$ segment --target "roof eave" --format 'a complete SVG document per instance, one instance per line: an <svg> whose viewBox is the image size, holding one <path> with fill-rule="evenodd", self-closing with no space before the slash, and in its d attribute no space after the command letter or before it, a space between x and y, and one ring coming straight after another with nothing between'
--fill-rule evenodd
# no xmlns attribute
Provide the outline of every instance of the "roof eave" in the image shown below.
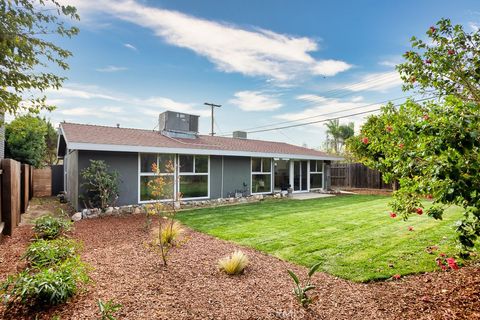
<svg viewBox="0 0 480 320"><path fill-rule="evenodd" d="M165 153L186 154L207 155L230 156L264 157L280 158L287 159L300 159L323 160L328 160L337 161L344 159L341 157L326 155L292 154L284 153L257 152L249 151L242 151L226 150L212 149L182 148L138 146L128 145L104 144L99 144L75 142L67 143L68 149L73 150L111 151L114 152L132 152L155 153Z"/></svg>

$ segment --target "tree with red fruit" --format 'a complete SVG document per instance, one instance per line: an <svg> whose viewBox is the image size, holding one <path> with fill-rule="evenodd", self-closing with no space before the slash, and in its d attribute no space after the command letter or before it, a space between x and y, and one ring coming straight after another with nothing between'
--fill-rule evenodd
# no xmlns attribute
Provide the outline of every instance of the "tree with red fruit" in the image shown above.
<svg viewBox="0 0 480 320"><path fill-rule="evenodd" d="M404 54L406 62L396 66L404 83L403 89L406 90L415 89L421 93L428 93L432 91L443 96L450 95L456 96L462 100L480 103L480 35L479 31L466 33L461 25L452 25L450 19L442 19L434 26L430 27L426 33L430 41L424 41L414 36L411 40L412 48L418 51L409 51Z"/></svg>
<svg viewBox="0 0 480 320"><path fill-rule="evenodd" d="M412 38L412 47L420 52L410 51L405 57L407 61L397 67L404 82L404 90L415 89L421 93L432 90L437 97L434 101L420 103L410 100L397 107L390 103L383 107L379 115L370 116L361 129L361 133L348 141L347 146L352 155L360 162L383 173L385 182L399 181L400 188L395 192L391 204L392 210L406 219L413 214L425 214L436 219L442 219L445 209L451 205L456 205L464 209L463 219L456 224L460 244L467 251L474 247L476 241L480 235L480 88L480 36L479 31L468 34L464 32L462 26L452 26L449 20L443 19L426 32L434 45L428 45L420 40ZM424 208L423 198L432 199L432 205ZM430 65L423 62L427 59L431 59ZM410 81L415 78L415 85Z"/></svg>

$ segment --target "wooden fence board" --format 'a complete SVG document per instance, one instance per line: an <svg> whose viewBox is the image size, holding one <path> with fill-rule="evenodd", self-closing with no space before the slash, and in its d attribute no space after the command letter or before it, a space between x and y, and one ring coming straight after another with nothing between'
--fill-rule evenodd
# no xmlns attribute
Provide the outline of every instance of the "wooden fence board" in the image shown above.
<svg viewBox="0 0 480 320"><path fill-rule="evenodd" d="M349 163L333 162L331 166L331 183L333 187L350 188L358 188L381 189L393 189L393 184L386 184L383 180L382 175L379 171L371 169L359 163Z"/></svg>
<svg viewBox="0 0 480 320"><path fill-rule="evenodd" d="M52 195L52 177L51 179L52 172L50 166L42 169L33 169L33 197L46 197Z"/></svg>
<svg viewBox="0 0 480 320"><path fill-rule="evenodd" d="M21 213L25 213L28 207L28 205L30 198L30 166L27 164L21 164L21 196L20 194L21 200Z"/></svg>
<svg viewBox="0 0 480 320"><path fill-rule="evenodd" d="M3 172L2 173L2 221L5 223L3 233L7 235L12 235L14 228L19 224L21 219L20 212L21 198L20 200L21 178L21 164L18 162L11 159L2 159L1 164Z"/></svg>

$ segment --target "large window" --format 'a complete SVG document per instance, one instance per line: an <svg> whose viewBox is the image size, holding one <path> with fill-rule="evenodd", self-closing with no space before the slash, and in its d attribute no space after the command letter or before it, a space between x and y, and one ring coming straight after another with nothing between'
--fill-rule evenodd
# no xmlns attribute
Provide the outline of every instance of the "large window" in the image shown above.
<svg viewBox="0 0 480 320"><path fill-rule="evenodd" d="M147 201L167 199L172 199L174 196L174 172L170 172L169 168L169 164L173 166L175 165L175 157L171 154L160 154L142 153L140 156L140 171L139 175L140 195L140 201ZM152 195L148 183L156 178L152 165L157 164L159 169L161 178L165 183L162 195Z"/></svg>
<svg viewBox="0 0 480 320"><path fill-rule="evenodd" d="M323 161L319 160L311 160L310 163L310 189L318 189L323 188Z"/></svg>
<svg viewBox="0 0 480 320"><path fill-rule="evenodd" d="M180 186L180 191L185 199L192 198L200 198L209 196L209 166L208 164L209 160L208 156L198 155L179 155L179 164Z"/></svg>
<svg viewBox="0 0 480 320"><path fill-rule="evenodd" d="M271 184L271 166L272 162L270 158L252 158L251 164L252 178L252 193L269 193L272 191Z"/></svg>

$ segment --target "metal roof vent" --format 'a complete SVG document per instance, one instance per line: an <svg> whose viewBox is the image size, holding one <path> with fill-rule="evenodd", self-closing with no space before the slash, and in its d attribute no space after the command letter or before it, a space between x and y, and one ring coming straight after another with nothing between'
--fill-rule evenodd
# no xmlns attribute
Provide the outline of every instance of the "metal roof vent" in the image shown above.
<svg viewBox="0 0 480 320"><path fill-rule="evenodd" d="M242 139L247 139L247 132L243 131L234 131L233 134L233 138Z"/></svg>
<svg viewBox="0 0 480 320"><path fill-rule="evenodd" d="M197 138L198 132L198 124L199 116L171 111L165 111L159 115L159 131L163 134L167 136L179 138Z"/></svg>

